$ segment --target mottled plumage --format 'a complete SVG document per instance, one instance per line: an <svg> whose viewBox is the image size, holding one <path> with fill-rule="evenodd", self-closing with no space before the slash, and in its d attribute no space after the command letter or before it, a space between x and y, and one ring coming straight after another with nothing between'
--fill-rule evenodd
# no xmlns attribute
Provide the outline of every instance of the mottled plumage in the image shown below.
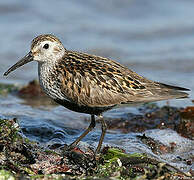
<svg viewBox="0 0 194 180"><path fill-rule="evenodd" d="M8 70L5 74L6 75L13 70L22 65L33 60L38 61L39 76L40 84L46 94L65 107L74 111L91 114L92 118L90 126L71 146L76 145L95 125L95 120L94 115L99 115L117 105L122 104L144 103L146 102L163 100L167 99L188 97L188 94L181 91L186 91L189 89L167 85L149 80L128 69L128 68L110 59L84 53L66 50L63 46L59 39L52 35L41 35L33 39L30 53ZM102 128L102 133L99 144L96 151L99 152L104 136L106 128L105 122L101 118Z"/></svg>
<svg viewBox="0 0 194 180"><path fill-rule="evenodd" d="M140 76L134 72L114 61L106 58L101 57L73 51L66 51L66 55L56 64L55 68L57 69L58 77L60 77L58 80L61 85L62 93L69 98L69 100L78 104L92 107L113 106L117 104L130 103L135 103L146 102L182 97L186 95L186 93L176 91L172 86L167 86L163 84L151 81L145 78ZM62 74L62 77L59 76Z"/></svg>

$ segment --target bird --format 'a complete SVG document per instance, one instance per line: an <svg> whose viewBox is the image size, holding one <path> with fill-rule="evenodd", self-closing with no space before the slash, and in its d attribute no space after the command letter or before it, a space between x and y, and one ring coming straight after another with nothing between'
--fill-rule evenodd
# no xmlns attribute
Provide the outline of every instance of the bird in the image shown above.
<svg viewBox="0 0 194 180"><path fill-rule="evenodd" d="M91 116L91 121L88 127L75 141L68 146L70 149L75 147L95 126L96 122L96 117L99 117L102 131L98 145L95 152L96 154L100 153L101 148L107 128L107 126L103 118L103 113L122 104L132 104L151 102L179 98L187 98L189 94L183 91L189 91L189 89L181 87L169 85L150 80L138 74L121 64L111 59L103 57L66 49L58 38L51 34L43 34L34 38L31 43L31 50L22 59L8 69L4 74L5 77L11 72L23 65L33 61L38 61L38 73L40 86L46 94L56 102L66 108L76 112L90 114Z"/></svg>

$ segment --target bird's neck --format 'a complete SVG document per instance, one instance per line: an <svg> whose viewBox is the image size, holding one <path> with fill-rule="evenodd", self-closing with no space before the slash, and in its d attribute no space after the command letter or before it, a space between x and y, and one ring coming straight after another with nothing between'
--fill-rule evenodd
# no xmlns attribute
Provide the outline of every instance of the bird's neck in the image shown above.
<svg viewBox="0 0 194 180"><path fill-rule="evenodd" d="M60 91L57 84L57 78L59 78L56 70L55 69L55 63L49 63L46 62L42 63L38 63L38 72L40 85L41 87L47 95L51 96L54 100L56 95L57 93L58 95L58 91Z"/></svg>
<svg viewBox="0 0 194 180"><path fill-rule="evenodd" d="M55 62L38 62L38 72L39 78L43 76L48 76L52 73L54 73L54 69L56 64Z"/></svg>

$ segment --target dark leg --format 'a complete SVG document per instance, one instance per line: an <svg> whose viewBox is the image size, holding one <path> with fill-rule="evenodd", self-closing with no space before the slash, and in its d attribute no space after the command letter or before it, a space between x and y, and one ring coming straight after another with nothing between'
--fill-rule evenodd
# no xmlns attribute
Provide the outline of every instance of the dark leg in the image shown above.
<svg viewBox="0 0 194 180"><path fill-rule="evenodd" d="M107 126L104 120L102 115L100 115L101 128L102 130L101 136L99 142L95 153L98 154L100 151L104 138L107 128Z"/></svg>
<svg viewBox="0 0 194 180"><path fill-rule="evenodd" d="M95 126L95 116L93 115L91 115L91 122L89 126L84 132L85 133L81 134L81 136L76 139L73 143L69 145L70 148L74 148L79 142L79 141L87 135Z"/></svg>

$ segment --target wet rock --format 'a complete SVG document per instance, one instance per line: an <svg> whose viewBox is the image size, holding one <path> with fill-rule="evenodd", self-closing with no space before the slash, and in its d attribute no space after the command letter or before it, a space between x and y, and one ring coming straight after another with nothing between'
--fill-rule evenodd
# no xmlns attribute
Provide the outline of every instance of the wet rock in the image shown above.
<svg viewBox="0 0 194 180"><path fill-rule="evenodd" d="M193 107L188 107L181 111L181 120L179 124L177 129L178 133L179 133L183 136L191 139L194 139L194 107L192 106Z"/></svg>
<svg viewBox="0 0 194 180"><path fill-rule="evenodd" d="M45 96L45 94L40 87L39 82L36 80L32 80L34 81L28 82L30 83L20 89L18 92L18 95L24 97L31 97L40 96L38 97L42 96Z"/></svg>
<svg viewBox="0 0 194 180"><path fill-rule="evenodd" d="M47 151L39 153L38 153L36 161L31 167L35 173L40 174L47 174L60 173L64 173L74 175L79 175L84 174L86 175L93 174L96 168L96 161L93 155L89 154L90 153L85 153L76 148L74 150L59 153L55 153L52 151Z"/></svg>
<svg viewBox="0 0 194 180"><path fill-rule="evenodd" d="M173 153L174 147L175 149L176 144L175 142L171 142L170 145L170 146L165 145L158 141L146 136L144 133L143 136L137 136L142 142L148 146L149 146L153 153L157 154L158 156L158 154Z"/></svg>
<svg viewBox="0 0 194 180"><path fill-rule="evenodd" d="M123 133L134 132L142 132L149 129L164 129L168 128L172 129L176 131L180 134L185 137L191 138L191 140L194 136L194 107L180 108L167 106L161 107L161 108L154 104L151 105L149 104L145 105L144 105L139 108L140 114L137 115L132 113L123 114L123 117L121 114L121 118L115 118L117 119L110 118L106 118L107 126L108 124L108 129L119 130Z"/></svg>
<svg viewBox="0 0 194 180"><path fill-rule="evenodd" d="M34 107L45 105L56 105L56 103L43 92L40 86L38 81L36 80L34 80L30 82L25 86L21 88L17 91L17 95L21 98L25 100L24 104L26 104L30 105Z"/></svg>
<svg viewBox="0 0 194 180"><path fill-rule="evenodd" d="M25 176L39 175L43 174L66 173L74 175L78 175L84 174L86 175L93 174L97 166L94 154L89 152L85 153L80 150L76 148L71 151L64 152L62 151L57 152L49 150L46 150L38 145L38 144L30 141L22 137L19 127L15 119L9 120L2 120L1 118L0 123L0 169L2 169L10 171L17 175L22 174Z"/></svg>
<svg viewBox="0 0 194 180"><path fill-rule="evenodd" d="M18 125L16 119L8 120L4 120L0 119L0 177L6 177L22 179L28 178L43 179L87 179L94 179L92 178L101 179L113 178L126 179L134 178L149 179L164 178L178 176L181 174L184 178L186 176L182 174L166 164L157 161L148 157L144 154L135 153L133 154L128 154L122 149L106 147L102 151L102 153L97 156L90 150L84 152L77 147L70 151L66 151L59 149L51 150L38 146L38 144L30 141L22 136Z"/></svg>
<svg viewBox="0 0 194 180"><path fill-rule="evenodd" d="M29 166L29 164L31 164L35 162L35 153L32 153L32 147L28 140L24 138L19 134L19 130L18 125L15 118L11 120L0 120L0 142L1 146L0 157L0 167L4 167L5 170L11 170L16 173L29 174L27 173L32 172ZM26 164L25 165L25 166L22 165Z"/></svg>

